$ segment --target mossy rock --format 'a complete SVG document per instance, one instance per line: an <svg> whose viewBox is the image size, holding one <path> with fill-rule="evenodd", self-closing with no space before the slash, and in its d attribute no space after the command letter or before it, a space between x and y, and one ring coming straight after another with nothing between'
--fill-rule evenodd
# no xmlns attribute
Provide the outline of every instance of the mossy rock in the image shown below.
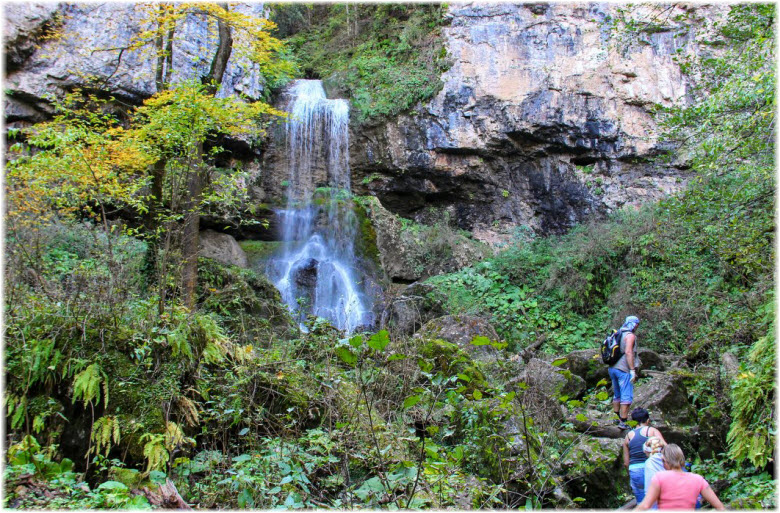
<svg viewBox="0 0 780 513"><path fill-rule="evenodd" d="M257 269L263 267L272 255L280 251L281 247L283 246L283 242L279 241L243 240L238 243L245 253L248 261L248 265L250 269Z"/></svg>
<svg viewBox="0 0 780 513"><path fill-rule="evenodd" d="M563 439L568 435L573 439L565 445L569 447L560 460L560 466L558 472L562 482L566 483L565 490L570 497L586 497L587 501L584 506L590 508L614 508L622 504L621 496L628 491L628 479L622 464L622 439L594 438L562 434Z"/></svg>
<svg viewBox="0 0 780 513"><path fill-rule="evenodd" d="M284 338L292 334L295 327L286 305L282 302L280 293L266 277L250 269L243 269L236 266L224 265L212 260L200 258L198 264L199 292L199 305L204 310L218 314L226 328L241 341L258 345L270 343L274 336Z"/></svg>
<svg viewBox="0 0 780 513"><path fill-rule="evenodd" d="M125 485L131 489L140 488L145 479L142 473L136 469L115 467L111 467L108 474L109 480L117 481Z"/></svg>
<svg viewBox="0 0 780 513"><path fill-rule="evenodd" d="M485 375L479 367L479 364L471 359L467 353L460 349L458 345L441 339L431 339L424 342L420 347L420 354L425 358L433 363L436 369L446 374L453 375L461 374L467 378L459 380L467 387L466 394L475 389L484 389L487 385Z"/></svg>

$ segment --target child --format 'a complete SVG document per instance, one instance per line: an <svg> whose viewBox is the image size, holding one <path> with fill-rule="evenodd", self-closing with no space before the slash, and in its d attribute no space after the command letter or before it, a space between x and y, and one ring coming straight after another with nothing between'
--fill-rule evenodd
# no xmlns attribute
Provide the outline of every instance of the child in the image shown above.
<svg viewBox="0 0 780 513"><path fill-rule="evenodd" d="M648 490L653 476L659 471L666 470L664 469L663 460L660 451L665 444L660 438L653 436L647 439L643 446L643 450L648 458L645 463L645 467L644 480L645 490ZM651 509L657 509L657 501L651 507Z"/></svg>

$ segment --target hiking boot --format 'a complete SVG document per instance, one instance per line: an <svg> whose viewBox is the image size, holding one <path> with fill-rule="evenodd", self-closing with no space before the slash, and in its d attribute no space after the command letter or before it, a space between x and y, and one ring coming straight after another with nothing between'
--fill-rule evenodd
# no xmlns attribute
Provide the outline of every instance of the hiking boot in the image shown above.
<svg viewBox="0 0 780 513"><path fill-rule="evenodd" d="M630 426L623 421L619 421L618 426L619 429L624 430L630 429Z"/></svg>

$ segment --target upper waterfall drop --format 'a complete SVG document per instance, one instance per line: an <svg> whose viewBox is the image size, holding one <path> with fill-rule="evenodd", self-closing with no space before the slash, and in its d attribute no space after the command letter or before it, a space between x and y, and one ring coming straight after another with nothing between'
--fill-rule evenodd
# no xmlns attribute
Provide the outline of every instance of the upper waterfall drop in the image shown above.
<svg viewBox="0 0 780 513"><path fill-rule="evenodd" d="M283 250L268 261L267 273L301 325L309 313L327 319L338 328L350 333L361 326L370 326L374 320L370 299L360 285L354 244L357 233L357 221L351 201L348 145L349 103L343 99L328 100L320 80L296 80L288 90L290 117L286 124L286 148L288 159L287 206L276 211L282 228Z"/></svg>

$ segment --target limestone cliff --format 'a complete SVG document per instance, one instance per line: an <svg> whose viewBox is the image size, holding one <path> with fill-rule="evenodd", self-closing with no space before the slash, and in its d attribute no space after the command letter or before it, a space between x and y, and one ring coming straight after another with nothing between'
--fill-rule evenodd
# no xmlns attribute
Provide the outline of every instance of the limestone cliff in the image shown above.
<svg viewBox="0 0 780 513"><path fill-rule="evenodd" d="M432 101L384 124L361 128L353 135L352 166L355 186L364 193L376 194L387 210L424 222L432 206L446 210L458 226L489 242L506 239L512 226L526 225L541 233L561 232L595 214L603 214L625 205L635 205L677 191L685 182L685 164L678 162L662 167L647 160L664 149L650 110L685 101L687 83L673 57L678 48L695 52L692 32L682 36L674 23L658 26L643 37L643 44L625 53L617 47L611 21L619 6L603 4L555 4L455 4L450 7L450 26L445 28L446 45L453 65L443 77L444 87Z"/></svg>
<svg viewBox="0 0 780 513"><path fill-rule="evenodd" d="M151 44L135 49L130 47L138 33L154 28L148 23L151 5L136 3L47 3L43 4L5 3L4 43L6 59L4 111L7 123L12 126L41 120L51 113L49 95L59 96L76 87L108 91L122 101L136 104L155 93L153 48ZM173 53L173 82L197 77L207 74L218 40L215 21L203 14L189 13L177 30ZM264 86L260 75L251 63L232 56L228 66L218 96L242 94L250 98L259 98ZM236 4L230 8L243 13L263 16L263 4Z"/></svg>

